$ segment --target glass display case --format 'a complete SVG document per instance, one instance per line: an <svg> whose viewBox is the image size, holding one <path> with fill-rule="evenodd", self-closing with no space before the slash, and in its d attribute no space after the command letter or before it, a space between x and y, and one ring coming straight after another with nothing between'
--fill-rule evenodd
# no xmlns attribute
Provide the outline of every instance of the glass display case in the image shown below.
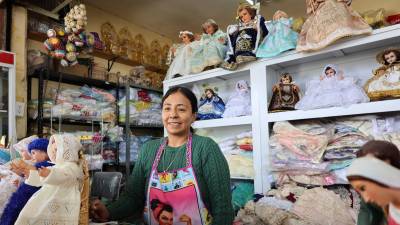
<svg viewBox="0 0 400 225"><path fill-rule="evenodd" d="M15 81L16 77L15 64L15 54L10 52L0 51L0 136L1 134L0 142L0 146L5 147L16 142L17 137L16 132L16 106Z"/></svg>

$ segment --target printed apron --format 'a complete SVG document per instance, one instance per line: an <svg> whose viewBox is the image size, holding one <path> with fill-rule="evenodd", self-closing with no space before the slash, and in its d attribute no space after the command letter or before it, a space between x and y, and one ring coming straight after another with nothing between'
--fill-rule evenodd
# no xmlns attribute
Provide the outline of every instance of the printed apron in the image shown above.
<svg viewBox="0 0 400 225"><path fill-rule="evenodd" d="M186 167L171 171L166 171L158 173L157 168L164 150L167 145L167 139L165 139L158 149L151 171L147 193L146 206L144 212L144 217L149 225L206 225L211 224L211 218L205 205L202 200L198 185L192 164L192 135L189 135L188 141L186 147Z"/></svg>

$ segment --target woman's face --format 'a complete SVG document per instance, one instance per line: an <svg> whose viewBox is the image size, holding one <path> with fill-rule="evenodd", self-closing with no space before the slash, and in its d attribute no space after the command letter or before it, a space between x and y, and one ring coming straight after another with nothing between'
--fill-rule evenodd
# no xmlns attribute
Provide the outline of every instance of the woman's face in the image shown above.
<svg viewBox="0 0 400 225"><path fill-rule="evenodd" d="M162 118L163 124L167 131L169 135L185 135L189 133L191 124L195 121L196 115L192 112L192 108L189 99L179 92L175 92L177 93L172 94L165 99L162 110Z"/></svg>
<svg viewBox="0 0 400 225"><path fill-rule="evenodd" d="M173 216L172 212L169 212L165 210L163 210L160 215L159 218L159 225L173 225Z"/></svg>
<svg viewBox="0 0 400 225"><path fill-rule="evenodd" d="M365 202L374 203L380 206L381 207L385 207L392 201L391 197L387 193L387 188L381 186L373 182L366 180L353 180L355 181L350 181L351 184L356 191L361 195Z"/></svg>
<svg viewBox="0 0 400 225"><path fill-rule="evenodd" d="M334 69L330 68L331 69L327 69L325 72L326 77L331 78L329 77L334 77L336 73L336 71Z"/></svg>
<svg viewBox="0 0 400 225"><path fill-rule="evenodd" d="M246 23L251 21L251 18L252 20L250 13L246 10L248 9L243 9L243 10L239 12L239 17L242 22Z"/></svg>
<svg viewBox="0 0 400 225"><path fill-rule="evenodd" d="M183 34L181 37L183 43L185 44L189 44L191 42L189 36L187 34Z"/></svg>
<svg viewBox="0 0 400 225"><path fill-rule="evenodd" d="M385 61L389 64L391 64L397 61L397 57L395 53L393 52L391 52L389 53L385 55L384 54Z"/></svg>
<svg viewBox="0 0 400 225"><path fill-rule="evenodd" d="M205 25L205 31L206 33L211 35L212 34L215 32L214 26L211 24L209 23Z"/></svg>

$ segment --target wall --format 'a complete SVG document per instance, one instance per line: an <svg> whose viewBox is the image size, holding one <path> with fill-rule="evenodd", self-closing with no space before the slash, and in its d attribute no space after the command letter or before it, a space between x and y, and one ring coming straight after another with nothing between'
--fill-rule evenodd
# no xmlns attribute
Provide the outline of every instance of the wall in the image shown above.
<svg viewBox="0 0 400 225"><path fill-rule="evenodd" d="M27 10L22 7L14 6L13 9L12 25L11 50L12 52L16 53L16 101L26 102L27 96L27 84L26 75L27 71L26 60L26 49L27 45L26 40L27 36L26 32L27 28ZM26 116L21 118L17 118L16 124L17 130L17 137L20 138L24 137L26 134L26 128L27 120ZM26 114L26 106L25 108L25 116Z"/></svg>

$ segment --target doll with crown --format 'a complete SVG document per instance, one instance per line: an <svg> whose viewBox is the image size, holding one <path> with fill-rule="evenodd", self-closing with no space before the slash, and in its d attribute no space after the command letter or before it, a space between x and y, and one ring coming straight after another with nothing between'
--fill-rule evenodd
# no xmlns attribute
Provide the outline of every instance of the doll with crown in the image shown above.
<svg viewBox="0 0 400 225"><path fill-rule="evenodd" d="M400 49L396 48L388 48L377 55L376 60L382 65L373 72L373 77L368 80L364 87L364 88L368 95L372 100L378 100L383 99L400 97Z"/></svg>
<svg viewBox="0 0 400 225"><path fill-rule="evenodd" d="M259 45L263 40L263 38L269 33L265 25L265 19L261 15L257 14L257 9L249 4L242 4L237 8L237 13L239 20L238 24L229 25L227 29L228 39L228 50L227 55L225 61L222 65L223 68L229 70L234 70L237 68L238 64L242 63L256 60L256 52Z"/></svg>

